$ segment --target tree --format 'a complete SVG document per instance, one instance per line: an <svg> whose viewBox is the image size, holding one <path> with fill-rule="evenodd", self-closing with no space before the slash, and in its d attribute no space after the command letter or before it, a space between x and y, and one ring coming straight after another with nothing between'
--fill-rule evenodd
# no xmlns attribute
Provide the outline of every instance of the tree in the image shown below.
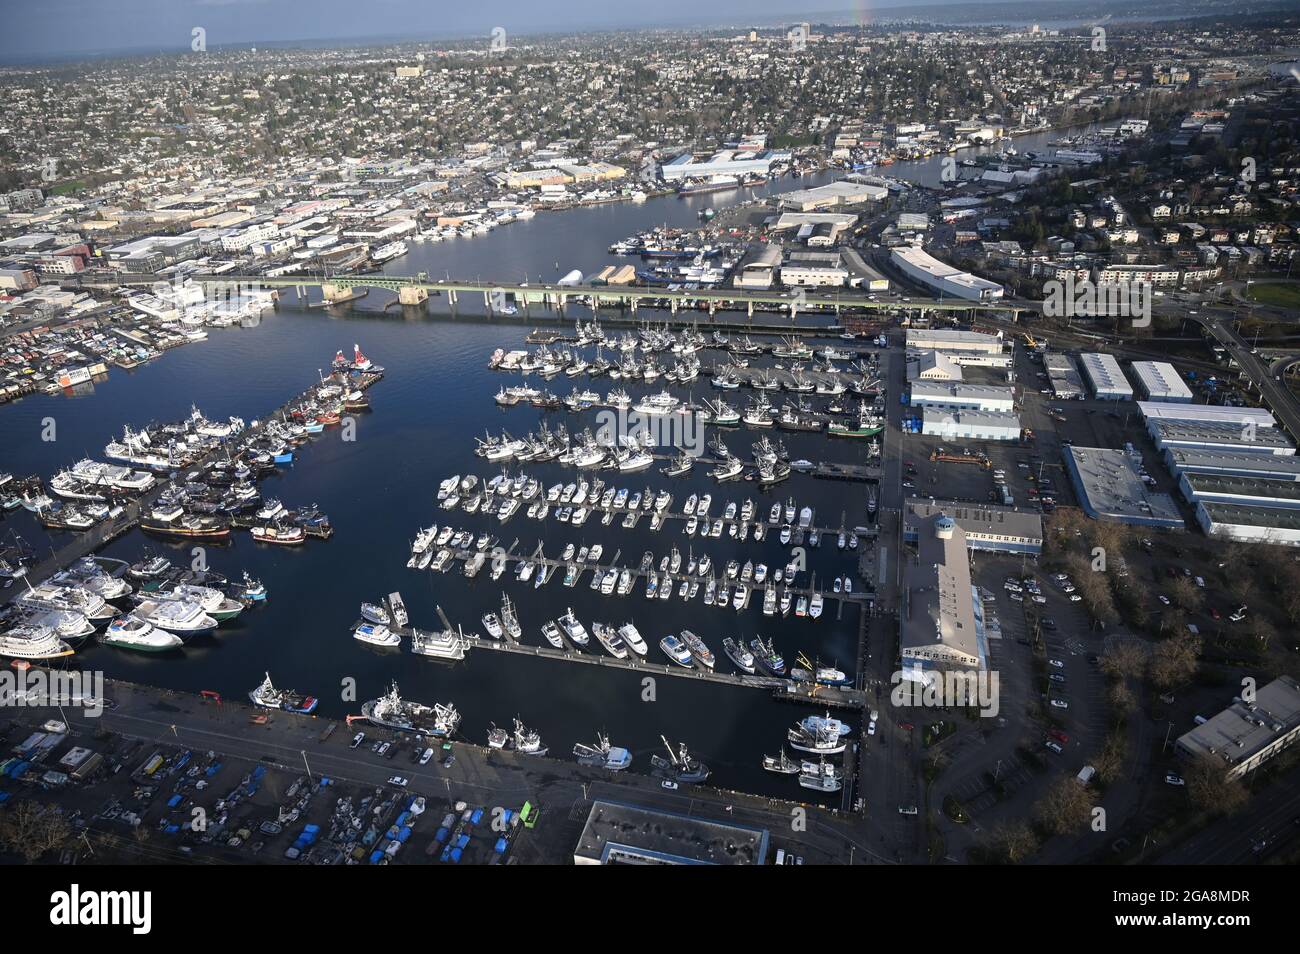
<svg viewBox="0 0 1300 954"><path fill-rule="evenodd" d="M1061 778L1047 790L1034 807L1034 817L1042 828L1053 834L1063 835L1077 831L1087 825L1091 815L1092 799L1087 790L1076 778L1067 775Z"/></svg>
<svg viewBox="0 0 1300 954"><path fill-rule="evenodd" d="M1109 784L1119 779L1122 772L1127 752L1127 745L1126 738L1121 730L1108 735L1101 750L1093 757L1092 764L1096 770L1097 776L1102 783ZM1128 687L1119 687L1126 691Z"/></svg>
<svg viewBox="0 0 1300 954"><path fill-rule="evenodd" d="M1228 778L1226 762L1204 753L1194 761L1184 776L1189 798L1198 809L1213 813L1232 814L1241 809L1249 798L1248 791L1240 781Z"/></svg>
<svg viewBox="0 0 1300 954"><path fill-rule="evenodd" d="M1004 863L1011 864L1018 864L1024 861L1039 848L1038 839L1031 827L1023 822L1017 821L1001 825L992 830L988 838L988 847L991 853Z"/></svg>
<svg viewBox="0 0 1300 954"><path fill-rule="evenodd" d="M1195 673L1201 648L1201 640L1188 634L1182 634L1171 637L1160 643L1151 654L1148 665L1148 677L1153 685L1158 691L1167 692L1187 683Z"/></svg>
<svg viewBox="0 0 1300 954"><path fill-rule="evenodd" d="M1171 588L1171 598L1174 604L1184 611L1195 612L1201 605L1203 601L1203 596L1199 587L1189 577L1181 576L1173 581Z"/></svg>
<svg viewBox="0 0 1300 954"><path fill-rule="evenodd" d="M1124 680L1138 676L1142 673L1146 659L1146 654L1138 643L1126 640L1111 646L1100 659L1100 667L1105 674L1113 679Z"/></svg>
<svg viewBox="0 0 1300 954"><path fill-rule="evenodd" d="M45 806L31 800L23 800L0 816L0 845L10 851L20 855L29 863L34 863L47 853L61 848L71 835L71 827L60 811L50 806Z"/></svg>

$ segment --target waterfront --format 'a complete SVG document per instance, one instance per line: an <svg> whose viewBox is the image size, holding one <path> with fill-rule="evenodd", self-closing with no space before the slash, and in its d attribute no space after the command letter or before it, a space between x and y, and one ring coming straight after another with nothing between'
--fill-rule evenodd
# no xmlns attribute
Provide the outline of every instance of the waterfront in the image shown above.
<svg viewBox="0 0 1300 954"><path fill-rule="evenodd" d="M481 614L498 609L503 590L517 603L528 643L541 644L540 626L572 605L583 623L634 621L652 646L663 634L691 627L709 642L727 672L721 637L771 636L790 663L799 649L855 674L859 610L831 600L821 620L765 619L757 600L743 613L678 600L647 602L639 586L627 597L602 597L583 582L570 591L557 578L540 591L514 581L422 573L406 569L407 545L418 528L434 522L494 533L529 553L540 538L555 557L567 542L605 545L605 563L621 549L620 562L634 566L645 549L659 557L691 545L671 521L662 531L537 523L519 514L509 523L436 509L437 481L456 473L491 477L499 469L473 455L473 436L506 429L519 436L542 420L577 425L568 413L496 408L491 395L512 378L487 370L486 361L494 347L521 347L527 324L435 317L447 304L435 297L425 309L383 308L390 296L374 293L351 309L310 310L288 299L256 327L209 331L209 340L177 349L131 372L116 372L78 397L36 395L0 409L8 470L49 476L83 456L97 457L122 428L184 417L193 403L213 420L235 415L250 420L281 404L355 341L389 372L371 394L374 411L358 417L355 443L328 432L312 441L295 464L263 483L263 493L294 505L317 504L334 521L335 537L297 550L263 548L241 534L230 547L209 549L208 564L219 573L247 569L270 588L270 601L173 657L146 658L94 645L77 662L122 678L190 691L210 689L242 698L269 670L277 684L320 696L323 715L347 715L395 678L409 699L456 703L465 715L462 733L481 745L489 725L520 716L561 756L602 729L635 753L634 770L646 772L660 733L687 744L715 769L710 783L797 798L808 794L792 781L762 772L761 757L778 752L786 727L811 709L772 700L764 690L659 678L651 698L640 673L479 650L453 669L412 655L373 651L349 637L359 603L401 590L417 627L435 628L439 604L453 622L478 631ZM545 214L477 238L411 246L411 253L387 266L390 273L548 281L575 267L587 272L609 262L608 245L653 224L694 227L699 209L769 191L808 187L838 177L825 172L737 193L592 207ZM714 494L716 515L726 501L753 497L762 516L775 498L815 506L824 525L865 523L862 487L796 475L767 494L751 483L716 484L701 472L679 481L654 471L605 479L614 486L670 488L679 502L692 492ZM693 542L719 566L733 558L782 565L789 555L772 534L764 543L741 546L728 537ZM859 464L866 450L855 443L780 433L792 456ZM191 562L189 545L161 546L135 530L106 548L105 555L134 561L151 545L182 566ZM810 567L823 582L850 570L857 556L837 552L832 541L809 553ZM51 539L21 510L3 521L44 552ZM575 479L573 470L549 464L524 468L546 484ZM881 170L896 178L940 169L941 157ZM726 437L742 458L760 433L743 428ZM701 398L712 393L703 379L673 394ZM40 440L47 417L56 423L56 441ZM356 680L356 702L341 698L347 679ZM639 385L637 396L660 388Z"/></svg>

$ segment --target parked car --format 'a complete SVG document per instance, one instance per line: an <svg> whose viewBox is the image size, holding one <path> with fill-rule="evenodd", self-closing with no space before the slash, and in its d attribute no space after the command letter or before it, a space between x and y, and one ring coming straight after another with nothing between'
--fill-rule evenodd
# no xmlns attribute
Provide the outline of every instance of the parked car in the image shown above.
<svg viewBox="0 0 1300 954"><path fill-rule="evenodd" d="M355 749L361 745L365 738L365 733L359 731L354 736L351 743L350 748Z"/></svg>
<svg viewBox="0 0 1300 954"><path fill-rule="evenodd" d="M1061 746L1057 742L1049 740L1044 743L1046 748L1058 754L1062 754L1063 750Z"/></svg>
<svg viewBox="0 0 1300 954"><path fill-rule="evenodd" d="M1050 702L1051 706L1064 710L1069 708L1068 703L1063 700L1057 699L1051 699Z"/></svg>
<svg viewBox="0 0 1300 954"><path fill-rule="evenodd" d="M1049 664L1056 668L1064 668L1064 664L1063 661L1056 659L1049 659Z"/></svg>
<svg viewBox="0 0 1300 954"><path fill-rule="evenodd" d="M409 784L406 778L399 776L393 776L388 779L388 784L398 787L405 787Z"/></svg>
<svg viewBox="0 0 1300 954"><path fill-rule="evenodd" d="M1172 773L1167 773L1164 778L1165 783L1173 786L1180 787L1185 785L1184 780L1179 776Z"/></svg>

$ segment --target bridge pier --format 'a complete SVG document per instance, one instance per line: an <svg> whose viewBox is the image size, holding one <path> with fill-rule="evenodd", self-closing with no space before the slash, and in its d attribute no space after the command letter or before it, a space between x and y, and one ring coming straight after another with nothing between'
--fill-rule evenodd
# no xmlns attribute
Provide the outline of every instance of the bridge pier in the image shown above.
<svg viewBox="0 0 1300 954"><path fill-rule="evenodd" d="M352 287L339 285L332 283L323 283L321 287L323 299L328 302L342 301L351 297Z"/></svg>
<svg viewBox="0 0 1300 954"><path fill-rule="evenodd" d="M416 306L424 304L428 299L428 291L422 287L416 286L405 286L399 289L398 299L401 305L407 305Z"/></svg>

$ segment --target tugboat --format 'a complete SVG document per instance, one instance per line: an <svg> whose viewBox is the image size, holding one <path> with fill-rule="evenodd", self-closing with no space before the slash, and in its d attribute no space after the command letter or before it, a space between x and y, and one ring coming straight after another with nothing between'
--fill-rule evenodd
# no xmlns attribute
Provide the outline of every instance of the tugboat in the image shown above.
<svg viewBox="0 0 1300 954"><path fill-rule="evenodd" d="M664 736L660 735L668 754L667 758L657 754L652 756L651 761L654 774L668 781L676 783L700 783L707 779L710 773L709 767L690 754L685 744L681 744L676 751Z"/></svg>
<svg viewBox="0 0 1300 954"><path fill-rule="evenodd" d="M612 771L621 771L629 767L632 761L632 755L627 749L612 746L607 736L603 732L598 734L598 741L593 745L578 743L574 745L573 753L580 765L599 767Z"/></svg>
<svg viewBox="0 0 1300 954"><path fill-rule="evenodd" d="M265 708L278 709L293 713L312 714L318 706L318 700L312 696L305 696L290 690L281 690L274 687L270 675L266 672L264 682L248 694L254 704Z"/></svg>
<svg viewBox="0 0 1300 954"><path fill-rule="evenodd" d="M365 703L362 707L362 716L375 725L400 731L412 731L441 737L453 735L459 725L461 716L454 706L438 704L431 706L406 701L401 698L396 683L392 682L389 692L379 698Z"/></svg>

